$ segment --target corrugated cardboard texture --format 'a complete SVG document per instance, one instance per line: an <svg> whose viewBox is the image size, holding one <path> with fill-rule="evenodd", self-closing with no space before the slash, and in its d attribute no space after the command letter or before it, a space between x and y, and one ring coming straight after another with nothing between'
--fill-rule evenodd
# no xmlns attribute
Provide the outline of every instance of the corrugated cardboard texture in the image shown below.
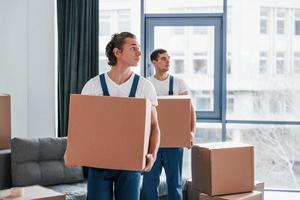
<svg viewBox="0 0 300 200"><path fill-rule="evenodd" d="M190 137L191 129L191 99L187 96L159 96L158 99L158 105L157 109L158 121L161 133L160 147L191 147Z"/></svg>
<svg viewBox="0 0 300 200"><path fill-rule="evenodd" d="M67 157L70 165L76 165L110 169L133 170L142 170L145 166L145 156L148 151L150 131L151 115L151 104L148 100L144 99L120 97L87 96L79 95L71 95L70 101L69 124L68 134Z"/></svg>
<svg viewBox="0 0 300 200"><path fill-rule="evenodd" d="M254 157L253 146L249 145L234 143L229 143L226 142L222 143L217 143L194 145L192 149L192 172L193 188L199 191L207 194L211 196L218 195L248 192L253 190L254 182Z"/></svg>
<svg viewBox="0 0 300 200"><path fill-rule="evenodd" d="M214 196L214 197L206 195L207 194L200 194L199 199L200 200L262 200L262 193L257 191L253 191L253 192L230 195Z"/></svg>
<svg viewBox="0 0 300 200"><path fill-rule="evenodd" d="M4 94L0 94L0 149L10 149L11 143L11 100L9 95Z"/></svg>

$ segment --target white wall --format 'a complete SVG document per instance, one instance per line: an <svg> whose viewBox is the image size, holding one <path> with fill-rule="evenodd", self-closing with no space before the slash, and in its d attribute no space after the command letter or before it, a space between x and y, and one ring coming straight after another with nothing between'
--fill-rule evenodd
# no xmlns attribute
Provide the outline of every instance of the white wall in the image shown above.
<svg viewBox="0 0 300 200"><path fill-rule="evenodd" d="M12 137L52 137L56 135L55 130L55 89L54 85L55 59L55 46L54 37L55 33L54 10L54 0L0 0L0 92L11 94L12 103Z"/></svg>

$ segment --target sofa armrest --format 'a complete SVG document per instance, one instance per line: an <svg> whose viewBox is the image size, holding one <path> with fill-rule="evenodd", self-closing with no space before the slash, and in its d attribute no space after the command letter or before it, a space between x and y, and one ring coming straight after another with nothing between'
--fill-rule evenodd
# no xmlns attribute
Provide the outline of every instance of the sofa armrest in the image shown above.
<svg viewBox="0 0 300 200"><path fill-rule="evenodd" d="M11 151L10 149L6 149L4 150L0 150L0 190L10 188L11 186Z"/></svg>

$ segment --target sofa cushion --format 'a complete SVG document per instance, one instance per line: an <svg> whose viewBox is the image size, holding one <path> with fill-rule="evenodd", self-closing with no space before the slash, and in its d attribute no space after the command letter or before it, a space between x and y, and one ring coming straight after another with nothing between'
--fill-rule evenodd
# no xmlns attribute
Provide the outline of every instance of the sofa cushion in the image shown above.
<svg viewBox="0 0 300 200"><path fill-rule="evenodd" d="M66 138L49 138L29 139L13 138L11 145L11 163L12 185L15 186L24 186L37 184L47 186L45 185L49 185L78 182L84 180L82 169L81 167L71 169L67 168L64 164L64 159L63 159L67 141Z"/></svg>
<svg viewBox="0 0 300 200"><path fill-rule="evenodd" d="M10 188L11 186L11 172L10 174L11 164L10 157L11 153L10 149L6 149L4 150L0 150L0 190Z"/></svg>

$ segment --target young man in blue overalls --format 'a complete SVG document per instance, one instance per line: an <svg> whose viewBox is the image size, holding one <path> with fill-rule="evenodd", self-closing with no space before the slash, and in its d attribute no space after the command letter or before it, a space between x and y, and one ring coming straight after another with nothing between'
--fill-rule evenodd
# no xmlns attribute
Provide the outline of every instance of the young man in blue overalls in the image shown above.
<svg viewBox="0 0 300 200"><path fill-rule="evenodd" d="M160 180L159 180L162 169L163 166L166 174L168 189L168 200L183 200L182 187L182 168L183 152L183 148L160 148L157 154L157 158L153 167L151 171L143 174L143 184L141 194L141 200L158 200L158 189ZM188 95L188 88L183 80L173 76L168 73L170 66L170 57L165 49L158 49L153 51L150 58L155 67L155 74L147 79L151 81L155 88L158 96L171 95ZM193 107L192 109L191 139L192 144L195 131L195 113Z"/></svg>
<svg viewBox="0 0 300 200"><path fill-rule="evenodd" d="M106 47L106 55L108 59L108 64L112 67L109 71L91 79L86 83L81 94L88 95L114 96L146 98L152 102L151 131L148 153L146 157L146 166L144 171L150 171L155 161L160 139L160 134L157 119L156 111L157 99L155 90L152 84L146 79L135 74L131 70L130 66L136 66L139 61L141 53L135 36L128 32L123 32L118 34L114 34ZM88 189L87 200L112 200L114 195L116 200L138 200L140 193L140 184L141 172L122 170L103 169L95 168L89 168L88 181Z"/></svg>

